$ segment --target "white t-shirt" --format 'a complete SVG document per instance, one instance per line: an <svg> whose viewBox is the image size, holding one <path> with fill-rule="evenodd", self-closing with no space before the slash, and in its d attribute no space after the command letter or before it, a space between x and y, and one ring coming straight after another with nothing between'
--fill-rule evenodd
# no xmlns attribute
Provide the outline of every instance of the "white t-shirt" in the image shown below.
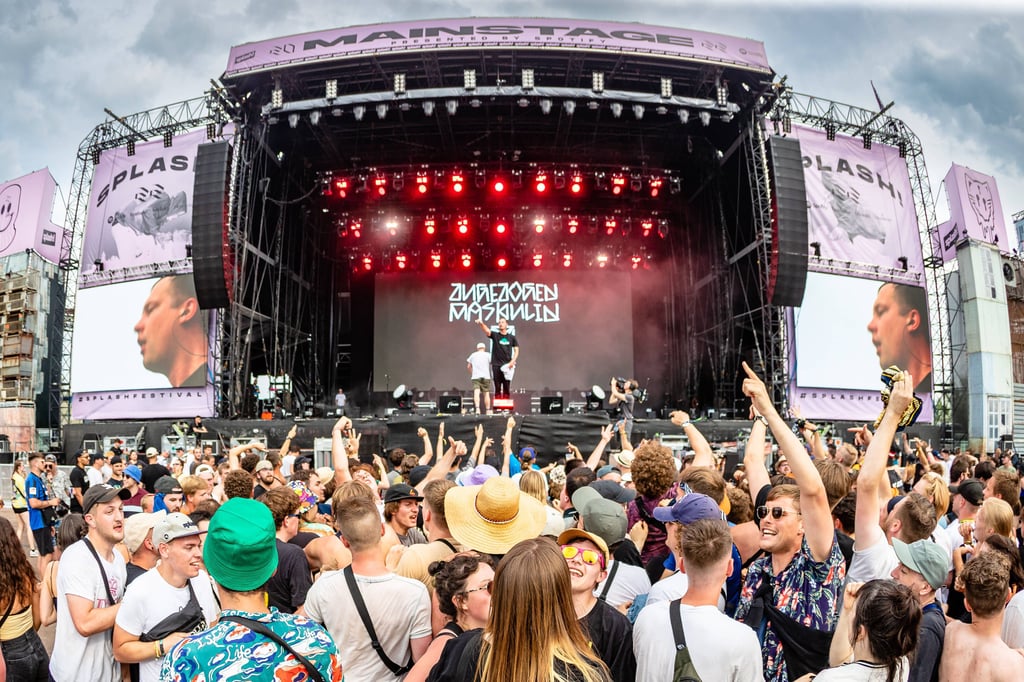
<svg viewBox="0 0 1024 682"><path fill-rule="evenodd" d="M281 474L286 477L291 477L296 456L292 454L288 454L282 457L281 466Z"/></svg>
<svg viewBox="0 0 1024 682"><path fill-rule="evenodd" d="M1016 649L1024 647L1024 592L1019 591L1012 597L1004 610L1004 615L1001 634L1003 641L1011 648Z"/></svg>
<svg viewBox="0 0 1024 682"><path fill-rule="evenodd" d="M949 544L951 552L964 544L963 534L960 531L961 521L955 520L950 522L945 531ZM973 519L967 521L971 528L973 537L974 523Z"/></svg>
<svg viewBox="0 0 1024 682"><path fill-rule="evenodd" d="M879 530L877 538L871 545L861 550L855 549L851 562L846 574L846 583L863 582L875 579L889 579L899 562L894 550L887 540L884 533Z"/></svg>
<svg viewBox="0 0 1024 682"><path fill-rule="evenodd" d="M418 581L390 573L371 577L355 575L357 585L383 650L394 663L403 665L410 660L411 651L410 640L431 636L430 601L426 587ZM343 570L322 574L309 590L304 607L308 617L324 625L336 642L340 643L340 658L347 682L373 682L396 679L373 649L369 636L351 597Z"/></svg>
<svg viewBox="0 0 1024 682"><path fill-rule="evenodd" d="M659 581L652 586L649 592L646 604L649 605L655 603L666 602L682 598L686 594L688 587L688 579L685 573L678 571L672 575ZM718 601L718 610L724 613L726 605L726 588L724 582Z"/></svg>
<svg viewBox="0 0 1024 682"><path fill-rule="evenodd" d="M126 591L116 618L116 624L130 634L137 636L149 631L162 620L177 611L184 609L190 598L188 587L176 588L166 582L155 567L135 579ZM190 580L207 622L193 632L202 632L218 617L220 612L213 594L212 584L206 571L200 571L198 576ZM163 658L146 660L139 663L139 682L159 682Z"/></svg>
<svg viewBox="0 0 1024 682"><path fill-rule="evenodd" d="M86 470L88 480L90 487L103 484L108 480L108 477L104 477L103 472L92 466L88 466Z"/></svg>
<svg viewBox="0 0 1024 682"><path fill-rule="evenodd" d="M467 360L471 367L471 379L487 379L491 378L491 373L490 369L491 363L491 355L487 351L481 350L477 350L468 357Z"/></svg>
<svg viewBox="0 0 1024 682"><path fill-rule="evenodd" d="M821 671L815 678L815 682L887 682L888 678L887 667L880 665L857 661ZM910 665L904 657L901 661L895 680L899 682L904 682L908 679Z"/></svg>
<svg viewBox="0 0 1024 682"><path fill-rule="evenodd" d="M693 663L702 680L729 682L749 682L763 679L763 670L761 649L753 629L726 616L712 606L690 606L683 603L680 614L687 646ZM637 679L646 682L672 682L676 649L670 621L669 600L644 607L633 626L633 648L637 663Z"/></svg>
<svg viewBox="0 0 1024 682"><path fill-rule="evenodd" d="M106 608L110 605L106 588L103 583L99 566L84 541L80 540L65 548L59 563L57 575L57 617L54 640L54 651L60 653L51 657L49 670L53 679L59 682L86 680L93 682L120 682L120 665L114 660L111 633L108 629L85 638L78 633L71 618L67 597L73 595L90 600L95 608ZM125 560L114 550L112 563L100 556L107 579L110 592L117 601L123 595L127 577Z"/></svg>
<svg viewBox="0 0 1024 682"><path fill-rule="evenodd" d="M609 577L614 566L618 566L614 579L605 598L606 603L617 608L623 604L633 602L637 596L649 593L652 587L646 571L640 567L612 560L609 563L608 573ZM594 596L600 596L608 579L597 584L594 590Z"/></svg>

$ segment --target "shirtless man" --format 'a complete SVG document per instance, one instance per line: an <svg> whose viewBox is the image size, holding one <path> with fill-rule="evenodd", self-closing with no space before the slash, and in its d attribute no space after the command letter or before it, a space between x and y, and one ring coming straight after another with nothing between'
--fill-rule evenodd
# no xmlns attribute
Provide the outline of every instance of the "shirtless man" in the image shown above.
<svg viewBox="0 0 1024 682"><path fill-rule="evenodd" d="M939 682L957 682L968 679L989 682L1009 682L1024 679L1024 654L1007 646L1000 637L1005 606L1010 596L1009 585L1010 563L1005 556L990 551L979 554L969 561L960 576L963 581L966 608L972 615L973 623L967 624L954 620L947 625L943 650L948 653L941 659Z"/></svg>

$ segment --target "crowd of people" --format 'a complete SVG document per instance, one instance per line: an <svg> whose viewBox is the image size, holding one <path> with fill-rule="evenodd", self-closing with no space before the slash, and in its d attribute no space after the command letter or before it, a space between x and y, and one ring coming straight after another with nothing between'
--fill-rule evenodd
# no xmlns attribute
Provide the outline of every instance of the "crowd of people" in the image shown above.
<svg viewBox="0 0 1024 682"><path fill-rule="evenodd" d="M16 526L0 518L0 556L7 578L0 582L0 637L5 680L75 680L320 680L437 682L734 680L941 681L1024 679L1024 574L1021 545L1021 482L1012 454L937 451L900 431L899 422L912 401L913 379L904 372L895 377L887 407L876 428L854 428L845 444L801 420L797 429L773 405L763 382L746 366L751 425L741 464L732 472L687 412L672 412L671 420L687 437L689 450L675 451L655 440L632 443L626 423L603 428L594 451L563 458L539 457L534 447L513 448L514 416L496 445L478 425L472 444L419 430L422 453L399 449L360 459L360 435L343 415L332 428L332 465L318 468L293 445L294 428L279 451L252 442L218 455L211 450L81 453L69 476L39 453L14 470ZM55 622L53 654L49 657L35 631Z"/></svg>

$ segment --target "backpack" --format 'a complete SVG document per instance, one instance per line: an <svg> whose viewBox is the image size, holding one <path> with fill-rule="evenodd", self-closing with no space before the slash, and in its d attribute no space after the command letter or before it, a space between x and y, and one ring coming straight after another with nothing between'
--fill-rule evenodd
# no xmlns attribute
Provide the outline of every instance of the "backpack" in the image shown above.
<svg viewBox="0 0 1024 682"><path fill-rule="evenodd" d="M701 682L701 679L692 661L688 647L686 646L685 635L682 624L681 615L681 599L676 599L671 602L669 607L670 619L676 650L673 672L672 682Z"/></svg>

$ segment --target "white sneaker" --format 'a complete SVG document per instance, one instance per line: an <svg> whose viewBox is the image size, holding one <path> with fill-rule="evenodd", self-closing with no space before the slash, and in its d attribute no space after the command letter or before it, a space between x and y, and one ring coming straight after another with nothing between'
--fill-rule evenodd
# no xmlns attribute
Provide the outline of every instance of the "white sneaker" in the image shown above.
<svg viewBox="0 0 1024 682"><path fill-rule="evenodd" d="M39 556L37 549L30 549L30 551L29 556L34 558Z"/></svg>

